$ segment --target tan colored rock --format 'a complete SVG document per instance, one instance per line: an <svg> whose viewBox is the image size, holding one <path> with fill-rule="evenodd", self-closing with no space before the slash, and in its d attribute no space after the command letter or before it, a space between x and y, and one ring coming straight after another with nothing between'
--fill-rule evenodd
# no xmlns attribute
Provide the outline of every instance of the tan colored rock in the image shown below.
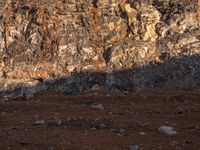
<svg viewBox="0 0 200 150"><path fill-rule="evenodd" d="M200 47L199 10L200 0L184 0L180 1L176 0L143 0L139 1L129 0L69 0L65 1L59 0L6 0L0 2L0 79L27 80L27 79L40 78L50 81L59 78L70 76L67 88L75 90L82 83L77 76L75 80L73 75L78 76L88 72L99 72L93 76L99 76L90 80L94 82L101 80L105 81L105 87L109 87L116 81L112 74L108 74L110 81L107 82L106 75L98 74L108 72L115 73L122 70L143 69L140 73L129 78L131 82L119 82L124 85L141 86L144 84L150 86L158 86L157 83L172 73L175 79L182 77L182 81L192 80L197 79L198 69L195 69L194 64L199 64L196 58L188 63L193 66L193 73L189 74L184 74L186 70L176 71L171 70L159 78L153 73L149 73L145 74L146 70L150 71L144 66L152 66L163 63L170 64L171 58L194 57L200 54ZM91 82L81 86L84 88L92 87ZM161 86L169 85L163 83ZM171 86L174 83L169 82ZM183 80L187 77L187 80ZM58 88L63 89L63 87Z"/></svg>

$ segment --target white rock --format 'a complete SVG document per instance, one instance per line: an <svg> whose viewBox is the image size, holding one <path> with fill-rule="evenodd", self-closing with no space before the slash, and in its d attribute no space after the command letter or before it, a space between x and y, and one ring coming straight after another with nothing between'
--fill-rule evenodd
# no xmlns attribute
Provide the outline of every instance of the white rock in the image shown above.
<svg viewBox="0 0 200 150"><path fill-rule="evenodd" d="M167 135L173 135L177 134L177 132L173 130L173 127L167 126L160 126L158 130L158 131Z"/></svg>
<svg viewBox="0 0 200 150"><path fill-rule="evenodd" d="M45 121L43 120L36 120L34 123L34 125L41 125L45 124Z"/></svg>

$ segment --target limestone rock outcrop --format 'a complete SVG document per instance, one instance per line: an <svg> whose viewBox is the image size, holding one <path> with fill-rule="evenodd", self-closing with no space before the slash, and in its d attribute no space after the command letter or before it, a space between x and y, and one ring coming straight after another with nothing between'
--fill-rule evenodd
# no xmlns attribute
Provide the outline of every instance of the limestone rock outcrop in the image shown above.
<svg viewBox="0 0 200 150"><path fill-rule="evenodd" d="M27 88L26 82L38 80L46 84L45 89L51 86L47 81L56 84L56 89L62 90L66 92L71 91L79 91L90 90L94 85L98 84L106 88L132 91L143 88L166 87L182 86L193 87L200 86L200 8L199 10L200 1L196 0L5 0L0 2L0 69L1 91L13 91L17 89ZM62 83L58 81L61 79Z"/></svg>

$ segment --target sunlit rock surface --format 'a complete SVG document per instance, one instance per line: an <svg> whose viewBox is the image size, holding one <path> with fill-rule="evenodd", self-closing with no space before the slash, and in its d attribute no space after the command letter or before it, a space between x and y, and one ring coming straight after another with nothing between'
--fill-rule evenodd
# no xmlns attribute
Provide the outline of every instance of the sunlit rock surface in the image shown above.
<svg viewBox="0 0 200 150"><path fill-rule="evenodd" d="M23 95L23 89L29 88L25 83L39 81L34 87L45 85L42 89L54 86L57 89L69 93L87 91L97 84L109 89L116 89L124 91L133 91L144 88L156 88L180 86L187 87L196 87L200 86L200 23L200 1L196 0L5 0L0 2L0 59L1 91L8 92L18 89Z"/></svg>

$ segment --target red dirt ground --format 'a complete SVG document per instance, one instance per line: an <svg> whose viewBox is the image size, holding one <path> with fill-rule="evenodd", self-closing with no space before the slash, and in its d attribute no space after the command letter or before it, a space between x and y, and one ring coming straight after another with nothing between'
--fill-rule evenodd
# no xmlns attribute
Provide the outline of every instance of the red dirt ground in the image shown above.
<svg viewBox="0 0 200 150"><path fill-rule="evenodd" d="M6 100L1 97L0 108L0 150L4 150L8 149L15 150L98 150L131 150L130 145L134 144L138 146L138 149L153 150L161 149L166 150L200 150L200 90L172 89L167 89L163 90L150 90L140 92L134 95L124 96L117 94L103 91L86 94L79 96L66 96L53 92L46 92L37 94L32 98L27 100L21 99L12 99ZM178 134L171 136L158 132L158 128L162 125L172 126ZM94 102L98 102L104 106L104 109L96 109L91 107Z"/></svg>

